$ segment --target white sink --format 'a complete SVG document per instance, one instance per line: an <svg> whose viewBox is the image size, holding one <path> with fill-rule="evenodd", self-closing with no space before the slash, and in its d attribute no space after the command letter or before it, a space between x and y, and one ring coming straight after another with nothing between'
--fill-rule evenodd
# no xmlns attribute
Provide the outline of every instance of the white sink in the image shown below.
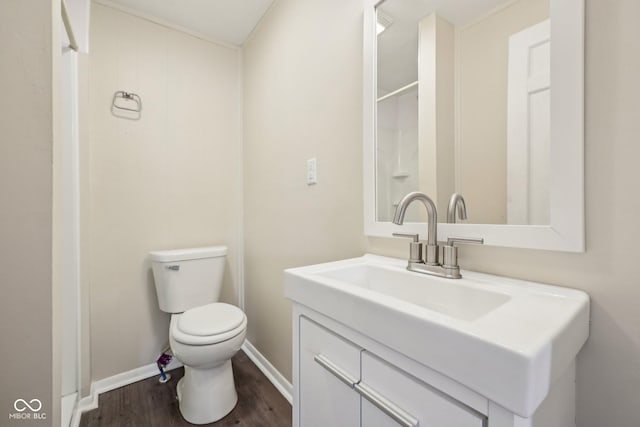
<svg viewBox="0 0 640 427"><path fill-rule="evenodd" d="M548 393L553 382L570 365L588 337L589 297L582 291L465 271L462 279L444 279L405 270L407 261L371 255L358 258L285 270L285 293L288 298L338 321L461 383L522 417L530 417Z"/></svg>
<svg viewBox="0 0 640 427"><path fill-rule="evenodd" d="M423 275L412 274L405 270L372 263L358 263L326 270L318 273L322 277L335 280L366 289L395 298L462 320L474 320L505 303L511 298L508 294L470 286L458 280L431 278L425 281Z"/></svg>

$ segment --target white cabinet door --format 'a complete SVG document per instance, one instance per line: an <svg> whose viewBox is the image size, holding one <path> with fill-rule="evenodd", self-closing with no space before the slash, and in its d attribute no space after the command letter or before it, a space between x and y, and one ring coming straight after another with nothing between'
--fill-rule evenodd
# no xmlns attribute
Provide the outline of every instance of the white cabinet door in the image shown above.
<svg viewBox="0 0 640 427"><path fill-rule="evenodd" d="M485 416L444 394L366 351L362 351L361 382L356 387L362 395L362 427L387 427L408 426L431 427L486 427L487 421Z"/></svg>
<svg viewBox="0 0 640 427"><path fill-rule="evenodd" d="M331 332L313 321L301 316L300 320L299 413L300 427L360 427L360 396L347 383L355 383L359 381L361 348Z"/></svg>

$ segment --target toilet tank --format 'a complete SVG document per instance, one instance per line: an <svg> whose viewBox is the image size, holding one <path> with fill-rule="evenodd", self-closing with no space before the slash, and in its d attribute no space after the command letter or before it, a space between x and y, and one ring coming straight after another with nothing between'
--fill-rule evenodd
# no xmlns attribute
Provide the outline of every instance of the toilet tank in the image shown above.
<svg viewBox="0 0 640 427"><path fill-rule="evenodd" d="M180 313L192 308L219 301L227 249L224 245L205 247L173 250L155 251L150 252L150 256L159 306L162 311L170 313Z"/></svg>

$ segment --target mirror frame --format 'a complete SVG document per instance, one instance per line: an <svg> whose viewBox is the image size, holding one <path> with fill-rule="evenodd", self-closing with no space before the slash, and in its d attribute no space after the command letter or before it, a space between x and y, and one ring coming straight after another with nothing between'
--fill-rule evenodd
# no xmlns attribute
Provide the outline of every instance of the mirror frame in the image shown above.
<svg viewBox="0 0 640 427"><path fill-rule="evenodd" d="M577 252L585 252L584 189L584 0L550 0L551 41L551 76L553 83L551 97L551 156L550 225L454 224L438 223L438 241L445 241L450 237L483 237L485 245ZM389 237L395 232L420 234L421 241L426 239L427 228L425 223L406 223L401 226L377 220L376 209L376 82L377 64L376 41L376 6L383 2L379 0L364 0L363 69L363 118L364 230L366 236ZM438 215L439 219L446 218L446 212Z"/></svg>

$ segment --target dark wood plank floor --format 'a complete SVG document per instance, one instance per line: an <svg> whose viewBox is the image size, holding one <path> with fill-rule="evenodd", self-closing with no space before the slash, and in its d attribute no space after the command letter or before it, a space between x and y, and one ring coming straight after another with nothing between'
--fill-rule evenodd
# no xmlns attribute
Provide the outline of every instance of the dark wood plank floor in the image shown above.
<svg viewBox="0 0 640 427"><path fill-rule="evenodd" d="M185 372L182 368L171 371L171 380L165 384L159 384L157 376L99 395L99 408L82 414L80 427L181 427L194 426L181 418L176 393L176 384ZM285 427L291 426L291 406L287 401L241 350L232 360L238 397L238 403L232 412L218 422L207 424L208 426Z"/></svg>

